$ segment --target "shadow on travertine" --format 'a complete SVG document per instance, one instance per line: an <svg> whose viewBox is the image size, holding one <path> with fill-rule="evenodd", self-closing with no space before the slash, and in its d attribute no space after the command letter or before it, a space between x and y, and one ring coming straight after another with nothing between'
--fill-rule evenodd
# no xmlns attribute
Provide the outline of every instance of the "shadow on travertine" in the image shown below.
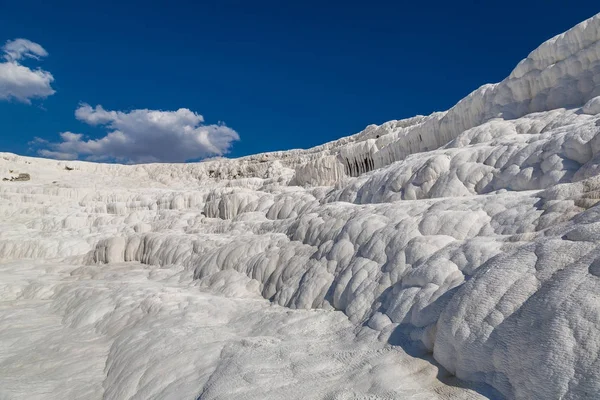
<svg viewBox="0 0 600 400"><path fill-rule="evenodd" d="M421 342L416 342L407 337L402 330L403 326L399 326L389 335L388 344L395 346L400 346L405 352L411 356L425 360L438 369L437 379L447 385L459 388L473 390L491 400L501 400L506 398L491 386L481 383L466 382L458 378L445 369L441 364L437 362L433 356L432 352L427 349Z"/></svg>

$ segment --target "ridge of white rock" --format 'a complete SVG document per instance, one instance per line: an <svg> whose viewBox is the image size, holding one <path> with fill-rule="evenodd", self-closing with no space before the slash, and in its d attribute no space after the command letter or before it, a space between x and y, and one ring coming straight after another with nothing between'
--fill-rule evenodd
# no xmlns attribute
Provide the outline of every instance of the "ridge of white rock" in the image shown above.
<svg viewBox="0 0 600 400"><path fill-rule="evenodd" d="M272 152L233 160L217 159L191 164L122 165L37 159L0 152L0 216L0 337L10 346L0 346L0 398L43 397L53 390L61 398L94 397L110 398L350 398L431 397L580 399L600 397L600 205L600 13L539 46L499 84L482 86L447 111L368 127L360 133L307 150ZM481 385L474 390L445 385L434 378L437 368L405 354L402 349L433 359L457 378ZM63 381L71 364L87 370L70 384ZM25 386L20 377L24 370L35 385ZM9 180L27 172L30 181ZM294 309L326 311L288 311L263 301ZM29 368L37 363L42 366L38 376ZM343 353L350 343L357 351Z"/></svg>

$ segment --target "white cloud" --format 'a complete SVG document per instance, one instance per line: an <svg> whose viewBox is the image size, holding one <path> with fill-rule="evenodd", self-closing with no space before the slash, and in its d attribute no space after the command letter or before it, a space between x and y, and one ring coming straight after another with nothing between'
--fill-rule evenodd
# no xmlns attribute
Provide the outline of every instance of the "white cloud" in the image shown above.
<svg viewBox="0 0 600 400"><path fill-rule="evenodd" d="M45 98L55 93L50 84L54 79L52 75L48 72L40 69L32 70L15 62L7 62L5 63L0 63L0 100L6 100L15 99L25 103L30 104L32 98Z"/></svg>
<svg viewBox="0 0 600 400"><path fill-rule="evenodd" d="M182 162L187 160L225 154L230 150L232 142L239 140L238 134L232 129L224 125L203 125L204 120L202 116L184 108L174 111L165 111L141 109L128 112L108 111L99 105L94 108L84 103L76 110L75 115L77 119L90 125L103 126L108 130L107 135L99 139L86 140L82 134L64 132L60 134L62 141L57 143L47 143L48 149L39 150L38 154L47 157L66 159L72 159L80 157L96 161L113 159L122 162L140 163L145 162Z"/></svg>
<svg viewBox="0 0 600 400"><path fill-rule="evenodd" d="M44 157L61 160L73 160L77 159L77 155L76 154L53 151L45 149L38 150L38 154Z"/></svg>
<svg viewBox="0 0 600 400"><path fill-rule="evenodd" d="M54 79L51 73L38 68L34 70L19 63L19 61L26 58L31 58L38 59L48 55L47 51L40 45L25 39L17 39L12 41L8 41L2 48L3 58L7 61L0 63L0 100L9 100L14 99L29 104L33 98L45 98L55 93L51 86Z"/></svg>
<svg viewBox="0 0 600 400"><path fill-rule="evenodd" d="M34 42L30 41L26 39L16 39L8 42L3 46L4 58L8 61L16 61L20 60L24 58L32 58L37 59L48 56L47 51L40 45Z"/></svg>

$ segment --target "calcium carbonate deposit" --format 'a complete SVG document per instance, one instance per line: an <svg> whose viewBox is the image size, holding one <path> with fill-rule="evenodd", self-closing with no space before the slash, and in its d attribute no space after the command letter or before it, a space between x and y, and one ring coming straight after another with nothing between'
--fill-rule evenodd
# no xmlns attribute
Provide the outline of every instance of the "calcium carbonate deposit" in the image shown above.
<svg viewBox="0 0 600 400"><path fill-rule="evenodd" d="M118 165L42 159L0 154L0 399L472 399L489 398L544 399L600 399L600 187L600 14L543 43L519 64L504 81L479 88L445 112L374 125L357 134L314 148L187 164Z"/></svg>

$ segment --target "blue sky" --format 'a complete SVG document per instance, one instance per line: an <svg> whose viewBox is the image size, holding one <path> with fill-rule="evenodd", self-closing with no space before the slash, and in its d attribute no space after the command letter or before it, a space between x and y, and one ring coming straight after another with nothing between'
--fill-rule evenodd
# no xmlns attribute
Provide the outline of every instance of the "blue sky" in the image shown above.
<svg viewBox="0 0 600 400"><path fill-rule="evenodd" d="M174 161L205 156L230 149L228 156L234 157L265 151L309 147L363 130L366 125L447 109L481 84L501 81L523 57L544 41L600 11L597 1L511 1L494 2L304 1L125 1L113 2L0 0L0 45L20 37L39 44L49 55L6 60L34 71L39 68L51 74L54 93L27 104L12 97L0 99L0 150L35 156L29 143L37 137L36 149L45 148L94 160ZM125 132L125 137L112 136L107 142L92 142L114 131ZM156 115L174 125L156 126ZM161 152L145 155L153 148L161 147ZM186 137L190 130L199 136ZM70 142L58 148L57 142Z"/></svg>

